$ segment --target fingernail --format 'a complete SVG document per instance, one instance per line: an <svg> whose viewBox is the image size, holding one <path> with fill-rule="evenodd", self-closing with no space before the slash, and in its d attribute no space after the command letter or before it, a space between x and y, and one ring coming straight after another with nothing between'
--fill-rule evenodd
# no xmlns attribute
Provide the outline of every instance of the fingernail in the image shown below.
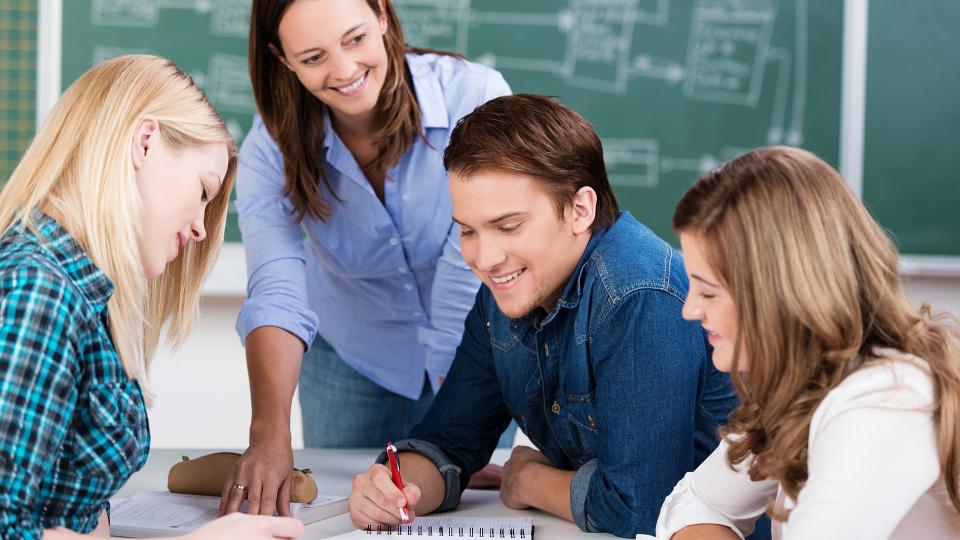
<svg viewBox="0 0 960 540"><path fill-rule="evenodd" d="M405 504L406 501L402 499L399 499L397 505L397 506L402 508Z"/></svg>

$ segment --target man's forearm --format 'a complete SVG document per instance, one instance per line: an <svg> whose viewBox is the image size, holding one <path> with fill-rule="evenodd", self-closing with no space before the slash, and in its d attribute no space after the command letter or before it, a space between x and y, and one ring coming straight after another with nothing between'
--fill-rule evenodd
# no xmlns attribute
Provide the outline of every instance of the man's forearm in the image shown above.
<svg viewBox="0 0 960 540"><path fill-rule="evenodd" d="M570 484L576 471L566 471L541 463L534 462L527 465L521 473L521 495L527 505L540 509L567 520L573 522L570 498Z"/></svg>
<svg viewBox="0 0 960 540"><path fill-rule="evenodd" d="M285 330L270 326L257 328L246 339L247 362L251 393L252 417L250 429L251 444L254 438L261 436L276 437L286 433L289 438L290 419L292 400L297 384L304 350L302 341Z"/></svg>
<svg viewBox="0 0 960 540"><path fill-rule="evenodd" d="M403 481L407 484L414 484L421 489L421 497L416 506L416 514L422 516L434 511L442 504L445 493L445 482L438 468L431 460L416 452L400 452L398 456L400 461Z"/></svg>

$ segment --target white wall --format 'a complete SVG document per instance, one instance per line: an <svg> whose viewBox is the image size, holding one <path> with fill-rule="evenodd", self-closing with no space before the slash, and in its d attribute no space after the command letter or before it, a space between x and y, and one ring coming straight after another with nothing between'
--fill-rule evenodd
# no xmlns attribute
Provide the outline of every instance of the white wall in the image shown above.
<svg viewBox="0 0 960 540"><path fill-rule="evenodd" d="M247 432L250 415L249 390L243 349L233 329L234 320L242 299L236 296L207 296L203 300L201 317L188 341L174 355L164 354L156 360L152 374L154 389L158 397L150 413L153 448L244 448L247 443ZM908 293L914 303L929 299L937 310L948 310L960 316L960 278L915 277L906 279ZM295 397L292 421L293 439L295 448L302 447L302 434L298 402Z"/></svg>
<svg viewBox="0 0 960 540"><path fill-rule="evenodd" d="M157 398L149 413L153 448L245 448L248 442L248 430L251 411L247 373L244 352L233 326L242 301L240 296L204 296L201 307L201 316L185 344L176 352L165 351L155 360L151 375L151 381ZM294 447L302 448L302 433L298 397L295 396L291 425Z"/></svg>

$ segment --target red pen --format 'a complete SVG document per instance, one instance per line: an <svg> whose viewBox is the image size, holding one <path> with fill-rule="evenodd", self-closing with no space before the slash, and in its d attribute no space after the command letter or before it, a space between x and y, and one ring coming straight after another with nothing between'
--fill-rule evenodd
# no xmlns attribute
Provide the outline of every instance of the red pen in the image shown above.
<svg viewBox="0 0 960 540"><path fill-rule="evenodd" d="M386 450L390 465L390 467L394 484L402 491L403 489L403 483L400 473L399 458L396 456L397 448L389 441L386 446ZM399 513L403 524L409 524L409 519L406 502L404 506L400 508Z"/></svg>

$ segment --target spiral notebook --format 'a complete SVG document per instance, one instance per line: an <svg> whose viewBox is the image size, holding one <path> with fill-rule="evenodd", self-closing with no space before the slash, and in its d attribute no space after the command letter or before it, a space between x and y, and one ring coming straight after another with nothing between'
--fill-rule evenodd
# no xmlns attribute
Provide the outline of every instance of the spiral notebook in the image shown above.
<svg viewBox="0 0 960 540"><path fill-rule="evenodd" d="M373 536L429 537L444 538L481 538L527 540L533 539L534 527L531 518L500 518L449 516L435 517L417 517L412 523L391 528L369 528L365 530L358 530L334 537L330 540L364 539Z"/></svg>

